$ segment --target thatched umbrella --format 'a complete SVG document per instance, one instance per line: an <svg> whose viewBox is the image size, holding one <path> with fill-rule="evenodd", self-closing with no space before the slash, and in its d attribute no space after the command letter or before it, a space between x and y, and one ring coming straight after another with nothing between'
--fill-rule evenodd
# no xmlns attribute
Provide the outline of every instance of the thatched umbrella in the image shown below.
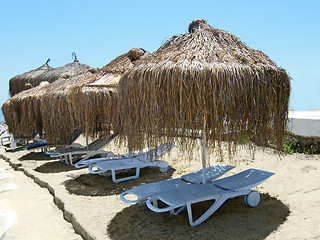
<svg viewBox="0 0 320 240"><path fill-rule="evenodd" d="M44 64L38 68L22 74L15 76L9 80L9 91L11 96L13 96L18 93L25 90L31 88L29 87L34 87L39 85L40 84L38 76L45 72L50 71L48 70L53 70L53 68L49 66L50 59L48 59L45 64Z"/></svg>
<svg viewBox="0 0 320 240"><path fill-rule="evenodd" d="M138 149L146 144L151 145L159 144L161 136L165 135L166 140L174 140L178 133L195 135L202 129L203 143L221 144L223 140L228 142L229 150L235 150L239 139L245 136L249 136L253 142L260 143L270 140L280 148L282 147L284 133L287 116L290 87L290 78L284 69L279 67L263 52L250 48L233 35L228 32L211 27L203 20L195 20L189 26L189 33L174 36L164 43L158 50L144 58L137 67L123 76L120 82L119 90L121 109L121 118L127 118L123 123L123 134L132 140L131 145L132 149ZM189 150L189 145L182 139L182 143Z"/></svg>
<svg viewBox="0 0 320 240"><path fill-rule="evenodd" d="M81 127L81 123L74 116L75 108L71 100L71 88L75 86L80 85L87 80L94 76L98 71L96 68L84 68L76 74L71 77L65 78L60 78L53 83L47 86L41 97L39 100L40 110L43 129L45 133L47 141L52 144L62 144L68 142L70 137L75 129Z"/></svg>
<svg viewBox="0 0 320 240"><path fill-rule="evenodd" d="M37 130L42 127L38 124L42 122L39 119L39 111L33 104L33 99L36 98L37 94L40 94L48 83L49 82L42 82L41 84L35 87L21 92L15 95L5 102L2 106L2 110L4 117L6 124L7 122L9 132L13 134L15 138L19 138L24 136L28 137L32 137L32 136L39 131Z"/></svg>
<svg viewBox="0 0 320 240"><path fill-rule="evenodd" d="M44 84L40 86L21 92L15 95L3 104L2 109L4 116L10 132L15 136L29 135L37 131L41 135L43 126L42 117L40 110L41 97L48 91L55 91L55 86L59 86L59 84L48 87L55 82L48 84ZM62 67L57 68L41 74L37 78L41 78L44 83L48 83L50 81L55 80L60 78L60 81L64 81L64 80L69 78L77 72L82 69L87 69L90 67L79 62L74 54L75 61ZM50 106L50 102L47 102L49 108Z"/></svg>
<svg viewBox="0 0 320 240"><path fill-rule="evenodd" d="M87 79L80 85L75 85L72 89L72 100L74 112L74 116L81 125L84 132L93 139L98 135L105 134L109 134L111 131L116 132L120 131L119 107L118 92L117 88L120 79L124 72L133 68L134 64L148 53L143 48L133 48L126 53L121 55L113 60L105 66L96 74L89 79Z"/></svg>

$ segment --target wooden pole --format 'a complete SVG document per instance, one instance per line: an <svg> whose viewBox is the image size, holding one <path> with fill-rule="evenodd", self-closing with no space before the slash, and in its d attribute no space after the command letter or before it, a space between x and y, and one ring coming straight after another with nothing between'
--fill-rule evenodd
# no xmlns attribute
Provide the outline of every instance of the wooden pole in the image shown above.
<svg viewBox="0 0 320 240"><path fill-rule="evenodd" d="M203 173L203 184L207 183L206 182L206 160L207 156L206 145L206 118L204 115L204 119L202 133L202 157Z"/></svg>

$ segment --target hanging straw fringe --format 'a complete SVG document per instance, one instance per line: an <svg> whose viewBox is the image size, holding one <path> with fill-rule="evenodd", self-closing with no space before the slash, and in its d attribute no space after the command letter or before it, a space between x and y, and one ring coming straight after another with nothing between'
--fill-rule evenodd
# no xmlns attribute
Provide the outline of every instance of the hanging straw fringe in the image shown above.
<svg viewBox="0 0 320 240"><path fill-rule="evenodd" d="M147 145L153 146L165 141L180 141L186 150L190 150L203 125L203 117L207 118L206 131L208 144L221 146L223 141L227 141L230 154L234 152L239 141L245 137L249 137L254 143L263 144L267 141L272 141L280 150L282 147L290 93L290 78L284 69L277 67L269 57L260 51L254 50L245 45L236 37L228 32L210 27L204 20L197 20L189 26L190 33L172 37L155 52L143 58L137 67L123 76L120 82L119 91L121 110L120 118L123 119L123 134L129 139L131 150L137 150ZM191 138L176 138L182 135L191 136Z"/></svg>

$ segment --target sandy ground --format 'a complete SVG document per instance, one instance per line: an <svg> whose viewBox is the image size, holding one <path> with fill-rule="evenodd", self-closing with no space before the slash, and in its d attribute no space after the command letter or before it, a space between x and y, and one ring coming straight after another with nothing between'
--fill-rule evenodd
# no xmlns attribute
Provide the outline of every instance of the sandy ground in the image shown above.
<svg viewBox="0 0 320 240"><path fill-rule="evenodd" d="M119 194L128 189L146 183L178 177L181 175L201 168L201 162L194 159L200 159L200 147L196 146L191 160L176 147L162 158L170 163L171 167L167 173L162 173L156 168L143 168L139 179L116 184L111 181L111 177L106 177L90 175L87 169L76 169L38 152L25 151L5 152L4 148L0 148L0 166L12 172L13 168L21 171L14 171L14 181L21 188L0 195L8 201L12 207L18 214L18 220L12 228L8 231L5 239L80 239L80 235L85 239L236 239L320 239L320 155L293 154L280 156L271 149L256 149L254 161L247 147L242 147L234 159L235 168L225 175L233 174L248 168L257 168L276 173L256 189L261 193L261 202L256 208L251 208L245 205L242 197L231 199L226 202L204 223L196 227L189 227L186 211L176 216L166 213L154 213L145 206L136 204L132 205L124 203L119 199ZM106 149L111 150L118 154L125 153L127 148L112 143ZM207 202L194 207L196 215L208 208ZM212 164L222 160L212 151L208 157ZM228 161L226 156L223 163ZM53 234L62 234L58 236Z"/></svg>
<svg viewBox="0 0 320 240"><path fill-rule="evenodd" d="M34 183L33 179L29 178L22 171L14 171L7 162L0 160L0 168L4 170L0 175L6 175L10 174L10 178L1 181L0 185L4 186L8 184L15 184L20 188L0 193L0 211L11 210L15 212L18 218L14 225L9 230L5 235L5 240L15 240L22 239L26 240L41 239L50 239L54 240L59 239L66 239L77 240L82 239L80 235L76 234L71 224L64 220L62 213L53 202L53 198L46 188L42 188L38 185Z"/></svg>

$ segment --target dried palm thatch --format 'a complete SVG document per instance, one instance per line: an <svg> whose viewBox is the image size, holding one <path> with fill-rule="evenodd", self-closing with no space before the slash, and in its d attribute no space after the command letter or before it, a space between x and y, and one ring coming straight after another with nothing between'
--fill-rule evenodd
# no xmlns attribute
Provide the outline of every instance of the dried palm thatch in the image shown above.
<svg viewBox="0 0 320 240"><path fill-rule="evenodd" d="M60 86L60 82L65 80L69 78L77 72L82 69L90 68L88 66L79 62L75 56L74 62L50 71L50 73L43 73L38 76L46 83L47 83L53 79L57 79L60 77L59 83L42 84L38 86L22 92L11 97L8 101L3 104L2 109L4 116L10 132L15 136L19 136L32 133L37 132L41 134L43 129L43 120L41 112L41 99L44 94L48 91L53 91ZM51 102L47 102L48 107L50 107ZM56 84L54 85L51 88L51 84Z"/></svg>
<svg viewBox="0 0 320 240"><path fill-rule="evenodd" d="M133 68L134 64L143 56L146 55L146 51L141 48L133 48L128 52L117 57L104 67L100 69L100 71L89 79L87 79L80 85L74 85L72 89L72 100L74 112L74 116L77 122L79 122L83 130L89 137L94 138L98 135L105 134L109 134L111 131L116 132L120 132L119 105L118 93L117 89L119 81L123 73L128 70Z"/></svg>
<svg viewBox="0 0 320 240"><path fill-rule="evenodd" d="M9 92L11 96L13 96L18 93L32 87L38 86L41 81L39 83L39 79L38 76L45 72L52 70L53 70L53 68L49 66L50 59L48 59L45 64L44 64L38 68L22 74L15 76L9 80Z"/></svg>
<svg viewBox="0 0 320 240"><path fill-rule="evenodd" d="M175 140L178 133L195 137L205 126L206 138L206 143L220 146L223 141L228 141L230 153L234 152L238 142L244 136L249 136L254 143L261 143L270 140L276 144L278 148L282 148L290 91L290 78L284 69L279 67L263 52L248 47L237 37L228 32L209 26L205 20L194 20L189 26L189 33L173 36L161 46L158 50L142 59L133 70L124 74L120 80L119 91L121 110L120 118L123 118L123 133L130 142L131 150L139 149L146 145L159 145L161 136L165 135L166 141ZM180 138L184 147L189 150L193 139Z"/></svg>
<svg viewBox="0 0 320 240"><path fill-rule="evenodd" d="M77 58L75 53L72 53L73 58L74 56L74 61L61 67L56 68L50 71L45 72L37 77L39 80L40 81L46 81L50 83L54 82L56 80L61 77L66 78L70 77L74 75L81 70L85 68L89 68L89 66L81 63L79 61Z"/></svg>
<svg viewBox="0 0 320 240"><path fill-rule="evenodd" d="M2 106L2 111L9 130L14 136L15 138L19 138L21 136L33 136L35 132L41 131L42 127L42 123L39 110L34 103L36 102L37 96L41 94L49 83L47 82L43 82L36 87L21 92L15 95L5 102Z"/></svg>
<svg viewBox="0 0 320 240"><path fill-rule="evenodd" d="M81 123L74 117L74 106L71 100L71 92L70 90L73 86L83 84L81 83L91 78L98 70L94 68L84 68L77 73L73 76L68 78L60 78L46 88L46 91L42 94L41 99L39 99L40 110L42 119L43 129L45 133L47 141L53 144L63 144L69 142L73 132L77 128L81 127Z"/></svg>

